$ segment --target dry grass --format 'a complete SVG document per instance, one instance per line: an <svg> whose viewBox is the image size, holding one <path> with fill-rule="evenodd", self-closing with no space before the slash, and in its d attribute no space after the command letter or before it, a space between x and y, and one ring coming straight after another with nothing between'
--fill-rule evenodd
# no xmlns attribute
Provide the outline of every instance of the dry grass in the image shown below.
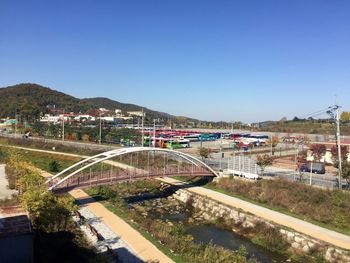
<svg viewBox="0 0 350 263"><path fill-rule="evenodd" d="M339 190L326 190L315 188L305 185L283 180L264 180L257 182L243 181L226 178L222 178L216 183L212 183L211 186L221 189L229 193L243 197L279 210L282 210L298 216L310 221L316 221L323 225L341 232L350 233L350 194Z"/></svg>

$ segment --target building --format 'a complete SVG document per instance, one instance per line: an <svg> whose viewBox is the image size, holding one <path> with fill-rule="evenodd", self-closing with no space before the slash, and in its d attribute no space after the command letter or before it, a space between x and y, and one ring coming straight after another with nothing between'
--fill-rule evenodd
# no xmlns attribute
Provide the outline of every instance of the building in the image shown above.
<svg viewBox="0 0 350 263"><path fill-rule="evenodd" d="M96 119L95 117L91 116L88 114L80 114L76 116L74 116L74 120L77 121L95 121Z"/></svg>
<svg viewBox="0 0 350 263"><path fill-rule="evenodd" d="M55 123L60 122L61 118L60 116L54 116L50 114L45 114L44 116L40 118L40 122L53 123Z"/></svg>
<svg viewBox="0 0 350 263"><path fill-rule="evenodd" d="M134 116L141 117L144 115L145 117L145 112L141 111L127 111L127 112L130 116Z"/></svg>

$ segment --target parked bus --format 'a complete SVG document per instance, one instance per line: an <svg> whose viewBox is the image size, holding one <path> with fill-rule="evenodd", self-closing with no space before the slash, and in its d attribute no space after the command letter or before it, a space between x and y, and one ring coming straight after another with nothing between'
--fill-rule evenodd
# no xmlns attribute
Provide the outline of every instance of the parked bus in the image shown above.
<svg viewBox="0 0 350 263"><path fill-rule="evenodd" d="M177 140L169 140L166 144L167 148L172 149L186 148L190 147L190 141L186 139L179 139Z"/></svg>

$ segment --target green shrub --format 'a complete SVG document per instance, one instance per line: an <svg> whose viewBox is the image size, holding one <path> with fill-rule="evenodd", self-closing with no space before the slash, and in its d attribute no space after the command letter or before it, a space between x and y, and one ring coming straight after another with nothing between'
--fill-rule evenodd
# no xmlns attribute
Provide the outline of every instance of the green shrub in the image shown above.
<svg viewBox="0 0 350 263"><path fill-rule="evenodd" d="M54 160L50 162L49 165L49 171L52 172L58 172L60 169L60 163Z"/></svg>

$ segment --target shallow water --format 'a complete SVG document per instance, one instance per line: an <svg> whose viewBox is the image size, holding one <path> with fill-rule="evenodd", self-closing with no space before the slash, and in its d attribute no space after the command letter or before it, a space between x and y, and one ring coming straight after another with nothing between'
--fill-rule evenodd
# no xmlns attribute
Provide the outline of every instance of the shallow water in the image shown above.
<svg viewBox="0 0 350 263"><path fill-rule="evenodd" d="M187 220L193 216L191 209L184 204L177 201L174 204L162 196L148 195L141 195L128 200L130 205L137 204L149 208L147 217L156 218L165 221L170 221L174 223L182 223L186 226L186 231L193 236L195 243L210 243L223 247L227 249L236 251L243 245L246 249L248 254L248 258L256 258L259 262L263 263L286 262L286 258L276 253L274 253L254 244L248 239L229 230L222 229L212 224L208 224L197 220L192 226ZM161 208L161 212L156 210ZM153 205L150 204L154 201Z"/></svg>
<svg viewBox="0 0 350 263"><path fill-rule="evenodd" d="M186 228L188 229L186 231L194 237L194 242L199 243L210 243L232 250L239 250L240 246L244 246L248 253L248 258L255 258L262 263L283 262L287 261L284 258L277 254L260 247L254 244L248 239L241 236L231 231L219 228L217 226L210 224L202 224Z"/></svg>

